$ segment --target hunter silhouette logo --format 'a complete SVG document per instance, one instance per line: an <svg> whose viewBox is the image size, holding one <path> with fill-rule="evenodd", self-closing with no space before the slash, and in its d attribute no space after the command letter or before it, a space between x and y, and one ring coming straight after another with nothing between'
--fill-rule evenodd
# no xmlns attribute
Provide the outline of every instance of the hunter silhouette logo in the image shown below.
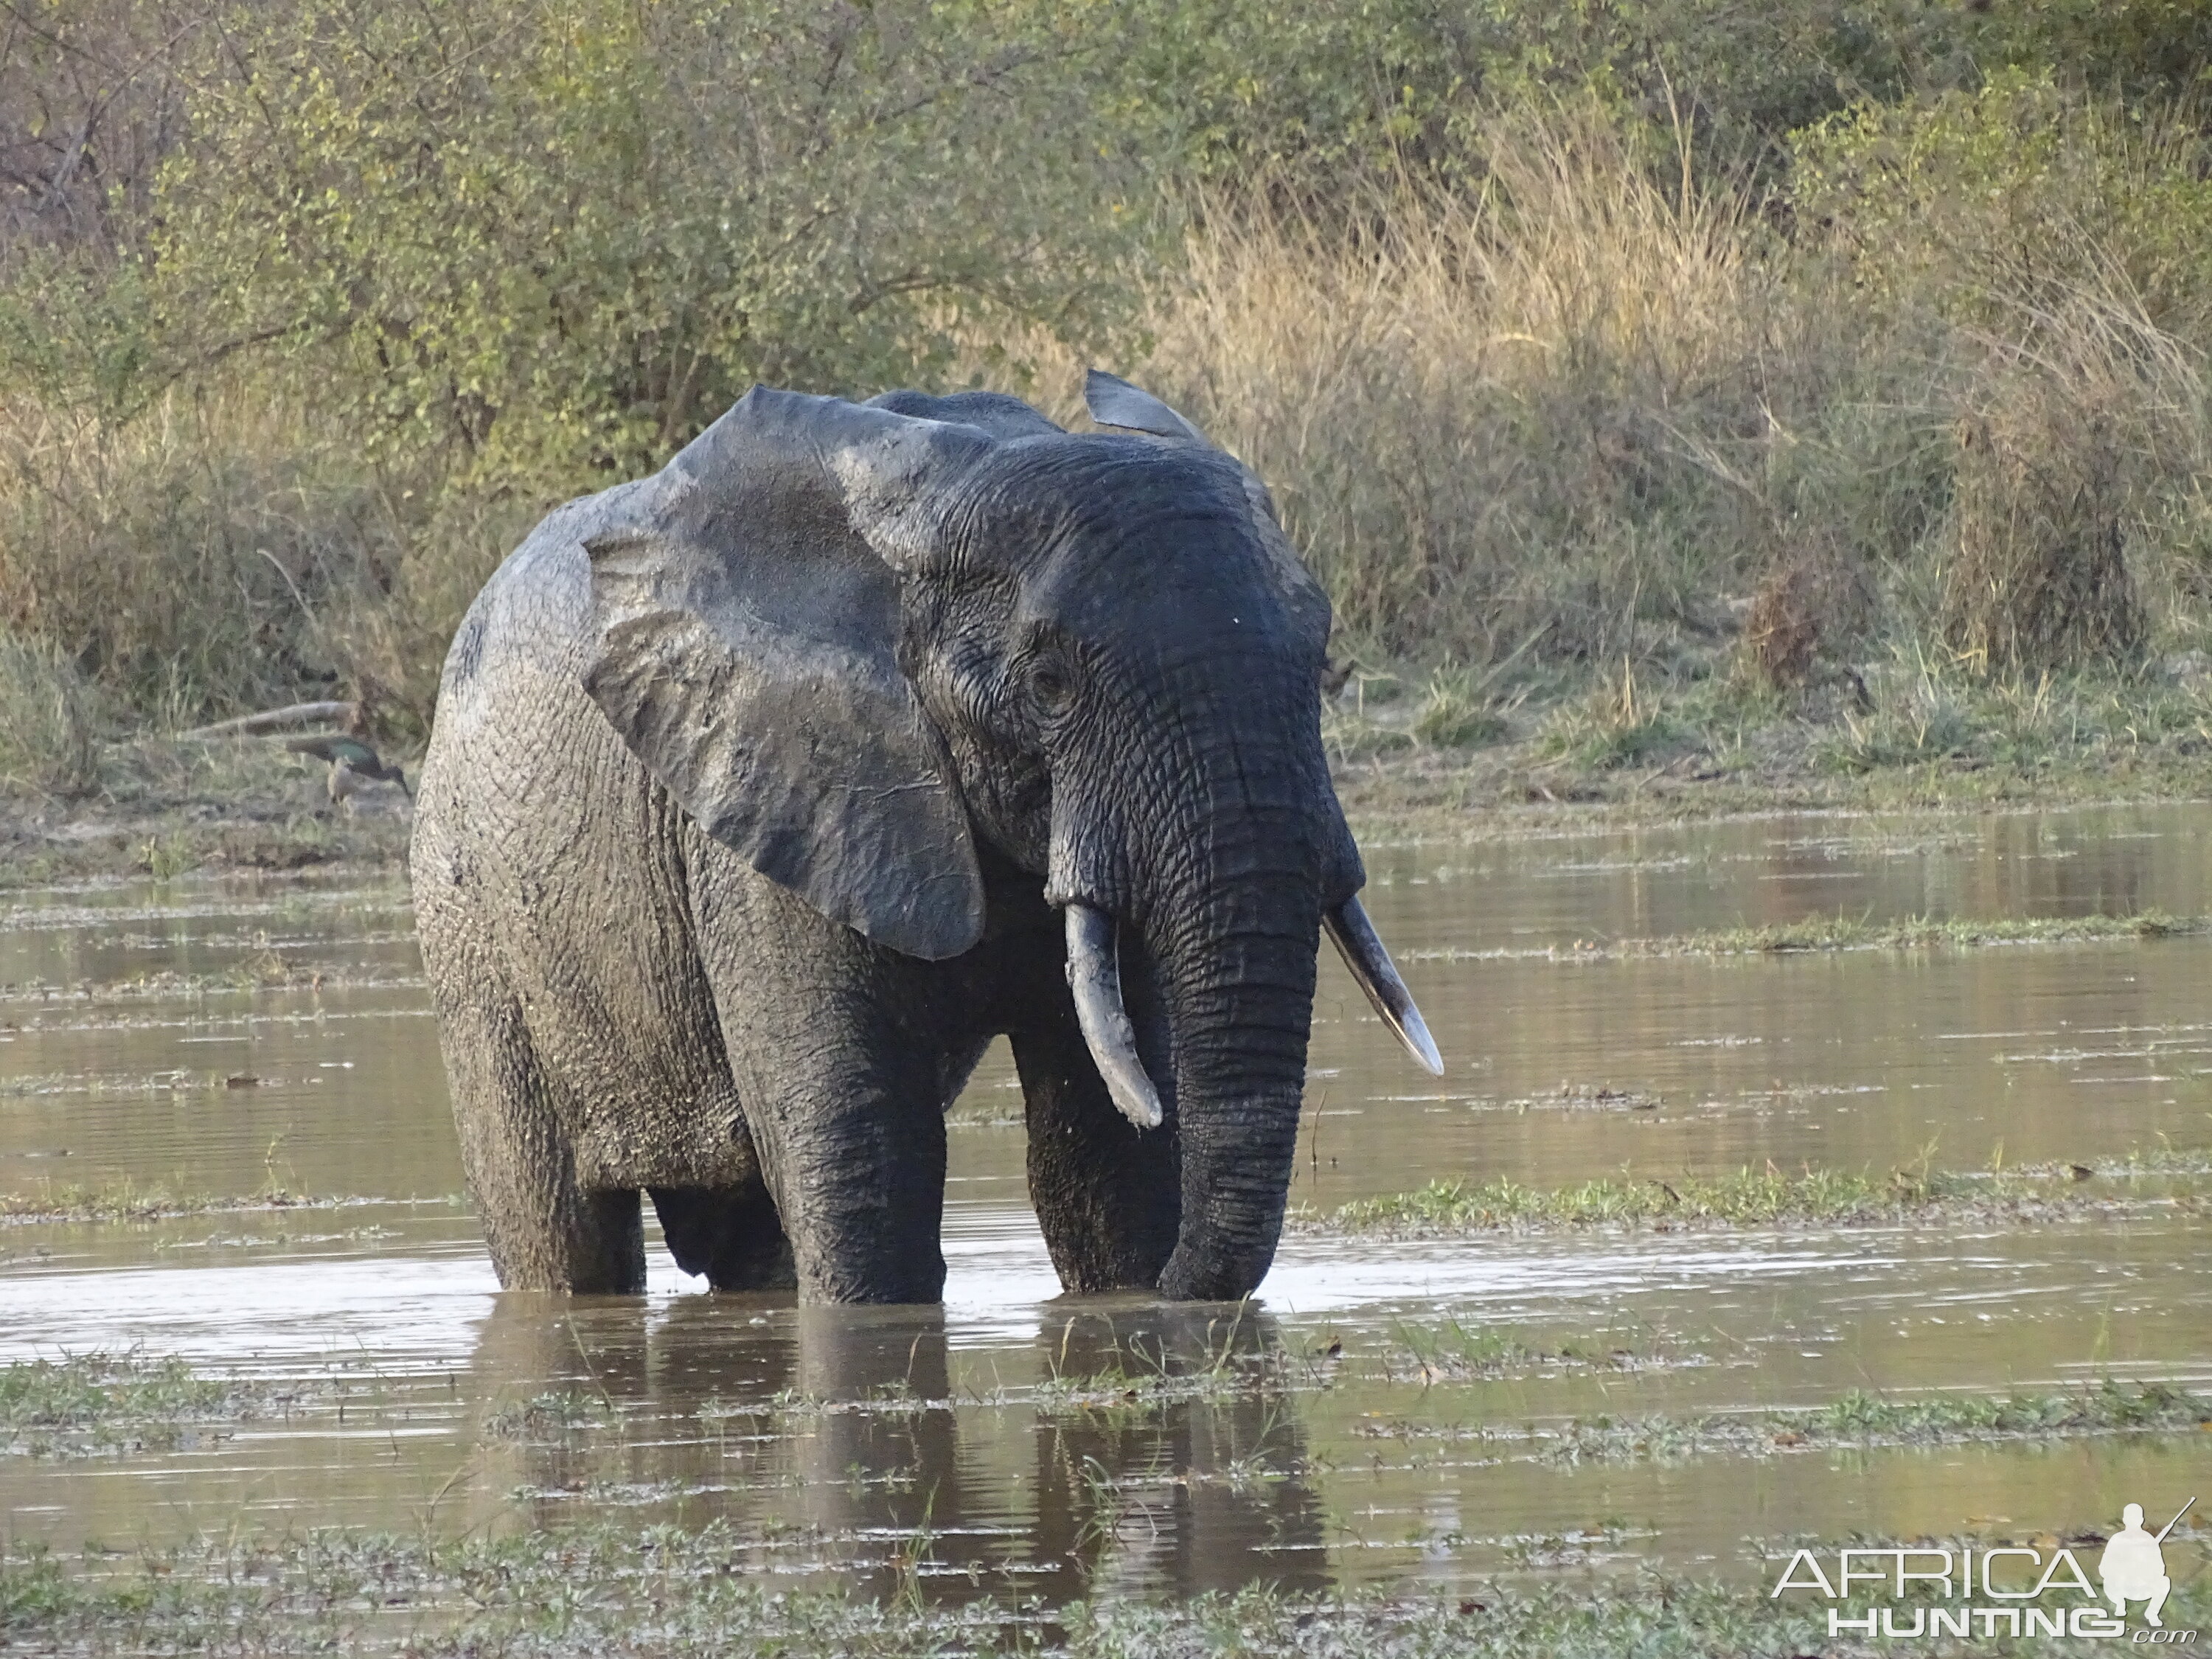
<svg viewBox="0 0 2212 1659"><path fill-rule="evenodd" d="M2100 1559L2099 1576L2116 1614L2124 1620L2129 1601L2141 1600L2148 1602L2142 1613L2146 1626L2161 1628L2160 1611L2171 1590L2171 1580L2164 1569L2162 1542L2196 1501L2193 1496L2154 1537L2142 1529L2143 1511L2140 1504L2126 1504L2123 1514L2123 1529L2109 1540Z"/></svg>

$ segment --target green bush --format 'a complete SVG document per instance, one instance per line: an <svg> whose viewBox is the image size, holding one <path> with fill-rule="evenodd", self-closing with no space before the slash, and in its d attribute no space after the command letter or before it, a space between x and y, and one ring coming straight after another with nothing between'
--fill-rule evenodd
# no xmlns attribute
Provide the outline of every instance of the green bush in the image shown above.
<svg viewBox="0 0 2212 1659"><path fill-rule="evenodd" d="M1796 213L1824 228L1850 260L1860 285L1899 304L1932 303L1954 319L2009 337L2036 329L2045 312L2086 294L2133 305L2153 326L2200 337L2212 318L2212 144L2182 111L2145 113L2066 90L2048 71L2000 73L1976 89L1892 105L1864 101L1796 135L1791 193Z"/></svg>
<svg viewBox="0 0 2212 1659"><path fill-rule="evenodd" d="M1000 318L1043 319L1073 334L1105 325L1127 301L1115 272L1139 253L1151 204L1142 169L1097 143L1048 10L892 0L866 8L789 0L701 0L646 9L612 0L462 0L429 10L301 0L250 9L234 27L228 63L191 100L192 137L161 168L149 251L160 326L198 339L198 356L272 351L313 374L380 454L439 454L467 478L556 494L654 466L757 380L859 392L941 373L961 335Z"/></svg>

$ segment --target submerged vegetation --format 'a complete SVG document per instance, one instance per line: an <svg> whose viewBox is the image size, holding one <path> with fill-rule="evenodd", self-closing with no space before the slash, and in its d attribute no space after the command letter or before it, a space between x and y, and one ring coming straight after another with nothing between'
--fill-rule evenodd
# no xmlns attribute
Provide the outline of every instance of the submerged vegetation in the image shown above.
<svg viewBox="0 0 2212 1659"><path fill-rule="evenodd" d="M1689 956L1758 955L1869 949L1897 950L2029 944L2072 944L2163 939L2201 934L2212 930L2212 918L2173 916L2154 909L2122 915L1990 918L1911 916L1880 921L1840 915L1647 939L1576 941L1569 946L1528 951L1527 955L1576 959ZM1407 953L1409 960L1451 959L1512 952L1476 952L1431 947Z"/></svg>
<svg viewBox="0 0 2212 1659"><path fill-rule="evenodd" d="M1660 1231L1709 1226L1849 1226L1961 1218L2045 1221L2114 1212L2153 1204L2194 1207L2202 1201L2195 1178L2212 1170L2202 1156L2164 1153L2111 1164L2020 1167L1978 1172L1948 1172L1930 1169L1926 1161L1881 1174L1806 1166L1798 1172L1746 1167L1720 1176L1607 1176L1557 1188L1530 1188L1505 1176L1486 1183L1443 1178L1412 1192L1354 1200L1325 1215L1297 1218L1298 1225L1350 1231L1416 1235L1615 1226L1646 1226Z"/></svg>
<svg viewBox="0 0 2212 1659"><path fill-rule="evenodd" d="M1199 1656L1375 1656L1376 1659L1518 1659L1537 1652L1563 1659L1612 1659L1631 1651L1774 1657L1814 1652L1844 1659L1890 1650L1828 1634L1826 1602L1686 1575L1594 1576L1572 1585L1494 1582L1469 1593L1320 1595L1261 1588L1156 1602L1126 1598L1049 1607L984 1597L935 1607L906 1597L870 1601L830 1591L769 1590L726 1570L744 1540L737 1530L720 1523L695 1528L597 1526L457 1539L330 1533L213 1540L193 1548L151 1553L116 1570L84 1575L50 1554L15 1553L0 1559L0 1636L27 1650L220 1650L282 1655L392 1650L415 1656L730 1656L730 1659L1062 1653L1085 1659L1199 1659ZM2165 1616L2182 1628L2212 1620L2203 1578L2177 1575ZM1913 1651L1944 1656L1990 1651L1979 1640L1917 1644ZM1862 1592L1840 1610L1856 1617L1869 1605ZM1759 1563L1762 1577L1781 1572L1778 1560ZM1852 1537L1853 1547L1880 1547L1881 1540Z"/></svg>
<svg viewBox="0 0 2212 1659"><path fill-rule="evenodd" d="M137 1355L93 1353L0 1364L0 1452L38 1455L171 1449L198 1430L269 1411L282 1402L270 1389L198 1375L184 1360Z"/></svg>
<svg viewBox="0 0 2212 1659"><path fill-rule="evenodd" d="M1545 1458L1562 1462L1644 1461L1677 1462L1707 1455L1757 1455L1844 1447L1913 1446L2024 1440L2042 1443L2089 1435L2191 1432L2212 1426L2212 1399L2163 1383L2126 1384L2107 1377L2100 1386L2063 1392L1996 1396L1948 1394L1892 1398L1856 1390L1827 1407L1668 1416L1581 1418L1521 1425L1437 1425L1381 1422L1358 1431L1375 1438L1449 1437L1533 1444Z"/></svg>
<svg viewBox="0 0 2212 1659"><path fill-rule="evenodd" d="M143 1186L127 1178L99 1186L46 1182L33 1189L0 1194L0 1226L10 1223L143 1223L171 1218L222 1213L333 1208L347 1205L410 1203L416 1200L320 1198L293 1194L274 1180L251 1194L213 1194L181 1192L160 1184ZM228 1079L217 1079L211 1086L224 1087ZM458 1200L434 1200L427 1202L453 1203Z"/></svg>

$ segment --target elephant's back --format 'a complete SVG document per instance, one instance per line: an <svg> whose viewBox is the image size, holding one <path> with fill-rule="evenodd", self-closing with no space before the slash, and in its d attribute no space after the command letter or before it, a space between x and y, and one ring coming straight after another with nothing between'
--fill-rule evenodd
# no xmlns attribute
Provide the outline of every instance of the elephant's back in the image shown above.
<svg viewBox="0 0 2212 1659"><path fill-rule="evenodd" d="M499 694L499 673L514 668L562 675L580 683L593 627L590 563L585 541L635 524L659 480L655 477L625 483L556 507L506 558L474 599L453 637L443 667L434 729L452 716L465 721Z"/></svg>
<svg viewBox="0 0 2212 1659"><path fill-rule="evenodd" d="M626 483L556 507L504 561L473 600L447 651L424 766L415 841L416 855L456 840L453 825L466 821L468 843L480 846L502 819L573 809L592 783L617 782L635 792L645 775L582 689L595 629L586 539L632 524L658 483L657 477Z"/></svg>
<svg viewBox="0 0 2212 1659"><path fill-rule="evenodd" d="M632 525L661 483L659 474L571 501L550 512L499 567L471 604L448 650L423 767L415 841L416 858L444 856L457 870L471 864L510 865L537 877L562 846L579 852L595 844L609 814L636 816L653 791L651 781L586 694L582 681L596 641L588 538Z"/></svg>

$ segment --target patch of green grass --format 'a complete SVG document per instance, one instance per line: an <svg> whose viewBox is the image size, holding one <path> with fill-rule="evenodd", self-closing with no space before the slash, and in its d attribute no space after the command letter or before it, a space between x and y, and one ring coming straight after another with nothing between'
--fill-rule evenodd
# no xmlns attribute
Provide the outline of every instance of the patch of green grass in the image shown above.
<svg viewBox="0 0 2212 1659"><path fill-rule="evenodd" d="M1614 1343L1565 1343L1555 1348L1533 1346L1489 1326L1469 1328L1455 1317L1432 1326L1393 1321L1381 1367L1389 1380L1452 1383L1567 1371L1611 1370L1623 1371L1710 1364L1709 1356L1696 1349L1663 1339L1633 1347Z"/></svg>
<svg viewBox="0 0 2212 1659"><path fill-rule="evenodd" d="M580 1429L599 1426L608 1422L613 1414L608 1401L598 1393L575 1389L546 1391L529 1399L499 1406L486 1415L481 1426L487 1437L511 1441L566 1440Z"/></svg>
<svg viewBox="0 0 2212 1659"><path fill-rule="evenodd" d="M2108 1377L2098 1388L2057 1393L2002 1396L1942 1395L1893 1399L1856 1390L1828 1407L1806 1411L1777 1410L1683 1418L1593 1419L1534 1431L1547 1441L1547 1455L1564 1462L1670 1460L1716 1452L1763 1455L1784 1450L1850 1446L1899 1446L2008 1440L2046 1441L2085 1436L2142 1432L2194 1432L2212 1426L2212 1399L2163 1383L2126 1384Z"/></svg>
<svg viewBox="0 0 2212 1659"><path fill-rule="evenodd" d="M1478 672L1449 665L1431 673L1421 704L1414 713L1408 730L1417 741L1432 747L1448 749L1468 748L1494 743L1504 736L1509 727L1506 708L1491 693L1496 671Z"/></svg>
<svg viewBox="0 0 2212 1659"><path fill-rule="evenodd" d="M149 971L113 980L68 981L29 981L0 983L0 1002L15 1001L46 1005L59 999L90 1003L198 996L213 994L266 990L420 987L425 982L422 975L407 969L293 959L273 949L264 949L213 972Z"/></svg>
<svg viewBox="0 0 2212 1659"><path fill-rule="evenodd" d="M1905 917L1878 920L1837 915L1741 928L1717 929L1650 939L1577 939L1572 945L1516 951L1467 951L1449 947L1413 950L1404 954L1411 960L1447 960L1517 955L1546 959L1603 960L1693 956L1755 955L1863 950L1963 949L1992 945L2079 944L2199 936L2212 932L2212 917L2178 917L2156 908L2126 915L2035 918Z"/></svg>
<svg viewBox="0 0 2212 1659"><path fill-rule="evenodd" d="M99 1187L43 1184L35 1191L0 1194L0 1223L70 1223L145 1222L203 1214L334 1207L349 1200L297 1195L273 1185L249 1196L182 1194L161 1186L142 1187L127 1179Z"/></svg>
<svg viewBox="0 0 2212 1659"><path fill-rule="evenodd" d="M149 1358L139 1355L90 1353L53 1361L36 1360L0 1365L0 1451L33 1455L173 1448L196 1425L235 1420L280 1404L279 1395L264 1388L198 1375L181 1358Z"/></svg>
<svg viewBox="0 0 2212 1659"><path fill-rule="evenodd" d="M1172 1402L1226 1399L1261 1387L1262 1379L1251 1366L1241 1364L1226 1363L1186 1370L1128 1369L1113 1369L1091 1374L1052 1376L1031 1390L1037 1405L1043 1410L1096 1412L1155 1407Z"/></svg>
<svg viewBox="0 0 2212 1659"><path fill-rule="evenodd" d="M1582 699L1562 702L1554 708L1538 738L1540 752L1594 771L1604 771L1647 761L1679 746L1686 733L1681 722L1648 688L1639 687L1632 665L1624 663L1619 682L1601 681Z"/></svg>
<svg viewBox="0 0 2212 1659"><path fill-rule="evenodd" d="M2108 1377L2094 1387L2039 1394L2014 1393L2005 1396L1945 1394L1892 1398L1856 1390L1826 1407L1705 1413L1698 1415L1598 1416L1554 1421L1454 1423L1387 1419L1358 1425L1352 1431L1363 1438L1410 1441L1436 1438L1523 1445L1545 1460L1562 1462L1680 1462L1707 1455L1767 1456L1794 1450L1936 1445L1998 1441L2053 1442L2081 1437L2136 1433L2193 1434L2212 1428L2212 1398L2160 1382L2131 1384Z"/></svg>
<svg viewBox="0 0 2212 1659"><path fill-rule="evenodd" d="M2113 1194L2085 1187L2095 1176L2125 1182L2142 1176L2186 1177L2212 1168L2205 1154L2166 1152L2113 1163L2024 1167L1985 1174L1948 1173L1920 1164L1878 1174L1806 1166L1797 1173L1746 1167L1717 1176L1636 1177L1628 1172L1554 1188L1531 1188L1504 1176L1486 1183L1443 1178L1412 1192L1354 1200L1322 1217L1300 1217L1300 1224L1347 1231L1422 1234L1647 1224L1661 1230L1698 1226L1853 1225L1960 1217L2040 1220L2110 1211L2122 1200ZM2159 1194L2168 1202L2195 1206L2197 1194L2182 1180Z"/></svg>
<svg viewBox="0 0 2212 1659"><path fill-rule="evenodd" d="M2212 932L2212 918L2177 916L2153 909L2128 915L2037 918L1978 918L1915 916L1881 921L1838 915L1736 929L1713 930L1656 939L1576 945L1571 954L1629 957L1752 954L1870 949L1898 950L2021 944L2066 944L2191 936Z"/></svg>
<svg viewBox="0 0 2212 1659"><path fill-rule="evenodd" d="M1375 1659L1614 1659L1626 1653L1758 1656L1814 1653L1850 1659L1877 1650L1827 1636L1826 1601L1770 1598L1765 1591L1782 1564L1761 1559L1756 1584L1658 1573L1563 1583L1483 1583L1443 1595L1414 1590L1310 1595L1267 1588L1155 1600L1124 1597L1055 1607L981 1597L933 1605L921 1593L873 1599L842 1591L776 1589L732 1568L754 1540L723 1522L695 1529L592 1525L457 1540L326 1531L263 1539L216 1535L196 1546L147 1554L121 1571L78 1574L48 1553L20 1551L0 1559L0 1638L43 1650L218 1650L285 1656L356 1650L404 1632L406 1650L422 1659L526 1652L540 1659L714 1654L720 1659L884 1659L1042 1651L1091 1659L1370 1656ZM2179 1628L2212 1620L2212 1584L2178 1573L2166 1618ZM1581 1551L1628 1534L1611 1527L1565 1540ZM1913 1651L1940 1656L1987 1650L1930 1641ZM1547 1565L1545 1540L1526 1550L1531 1565Z"/></svg>

